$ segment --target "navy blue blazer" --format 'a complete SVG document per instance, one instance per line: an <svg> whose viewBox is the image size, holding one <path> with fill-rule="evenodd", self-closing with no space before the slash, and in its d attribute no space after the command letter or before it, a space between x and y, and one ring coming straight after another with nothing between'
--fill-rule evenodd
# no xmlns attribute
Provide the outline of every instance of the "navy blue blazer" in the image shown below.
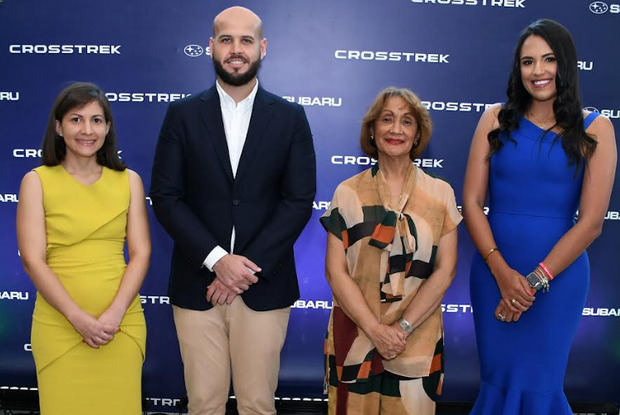
<svg viewBox="0 0 620 415"><path fill-rule="evenodd" d="M201 93L170 104L161 128L153 165L150 193L155 215L174 241L168 293L172 304L188 309L203 310L211 308L212 304L206 301L206 289L216 276L203 265L204 259L217 244L228 251L230 245L231 229L235 227L235 253L245 256L262 268L258 281L242 294L243 302L256 311L277 309L291 305L300 297L293 251L293 244L310 218L316 189L316 166L312 136L303 107L272 94L259 87L255 98L248 131L235 179L232 173L217 90L214 86Z"/></svg>

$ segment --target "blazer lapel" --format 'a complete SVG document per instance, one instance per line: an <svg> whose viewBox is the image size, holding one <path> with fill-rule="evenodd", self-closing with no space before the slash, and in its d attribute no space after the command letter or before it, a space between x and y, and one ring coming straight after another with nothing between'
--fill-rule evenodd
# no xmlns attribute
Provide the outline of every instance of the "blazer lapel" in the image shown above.
<svg viewBox="0 0 620 415"><path fill-rule="evenodd" d="M232 171L223 122L219 97L215 85L202 94L201 99L205 104L202 112L201 117L207 128L209 135L208 139L213 145L219 160L227 176L232 184L233 178Z"/></svg>
<svg viewBox="0 0 620 415"><path fill-rule="evenodd" d="M263 136L272 116L272 110L271 101L263 89L259 87L254 102L249 126L236 175L236 180L239 180L250 168L253 160L258 152Z"/></svg>

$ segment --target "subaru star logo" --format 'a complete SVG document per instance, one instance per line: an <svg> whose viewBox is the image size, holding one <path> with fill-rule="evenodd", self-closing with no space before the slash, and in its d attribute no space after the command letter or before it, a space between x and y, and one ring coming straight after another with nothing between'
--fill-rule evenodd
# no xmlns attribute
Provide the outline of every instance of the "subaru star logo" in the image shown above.
<svg viewBox="0 0 620 415"><path fill-rule="evenodd" d="M590 106L582 108L587 111L592 112L600 113L600 111L595 107Z"/></svg>
<svg viewBox="0 0 620 415"><path fill-rule="evenodd" d="M595 14L602 14L606 13L609 9L609 7L605 2L601 1L593 1L595 2L590 3L589 8L590 11Z"/></svg>
<svg viewBox="0 0 620 415"><path fill-rule="evenodd" d="M187 56L192 57L197 57L202 55L204 50L202 46L195 44L191 44L184 47L184 52Z"/></svg>

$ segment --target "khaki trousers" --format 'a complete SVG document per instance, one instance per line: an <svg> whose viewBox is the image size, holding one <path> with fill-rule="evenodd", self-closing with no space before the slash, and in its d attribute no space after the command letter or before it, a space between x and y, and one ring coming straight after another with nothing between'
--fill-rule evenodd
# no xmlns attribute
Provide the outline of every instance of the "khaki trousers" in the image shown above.
<svg viewBox="0 0 620 415"><path fill-rule="evenodd" d="M290 311L290 307L267 311L255 311L246 306L241 297L237 296L230 305L215 305L212 309L204 311L185 309L173 305L173 312L184 370L185 383L189 401L188 405L189 415L224 415L229 394L231 374L239 414L276 414L274 396L277 385L280 362L280 353L285 339Z"/></svg>

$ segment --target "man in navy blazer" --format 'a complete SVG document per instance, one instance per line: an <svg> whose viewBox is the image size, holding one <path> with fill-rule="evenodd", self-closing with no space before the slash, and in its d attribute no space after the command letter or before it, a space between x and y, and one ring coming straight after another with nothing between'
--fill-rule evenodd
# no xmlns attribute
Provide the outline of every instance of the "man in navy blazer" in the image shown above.
<svg viewBox="0 0 620 415"><path fill-rule="evenodd" d="M154 160L150 195L157 218L174 240L169 289L182 359L191 415L224 414L231 376L240 414L253 413L275 414L274 396L279 368L279 354L285 338L290 306L300 297L292 246L310 217L316 188L315 157L311 133L303 108L270 93L258 86L257 73L268 44L262 34L262 21L251 11L241 7L232 7L221 12L214 20L213 36L209 43L217 78L216 85L203 92L170 104L162 126Z"/></svg>

